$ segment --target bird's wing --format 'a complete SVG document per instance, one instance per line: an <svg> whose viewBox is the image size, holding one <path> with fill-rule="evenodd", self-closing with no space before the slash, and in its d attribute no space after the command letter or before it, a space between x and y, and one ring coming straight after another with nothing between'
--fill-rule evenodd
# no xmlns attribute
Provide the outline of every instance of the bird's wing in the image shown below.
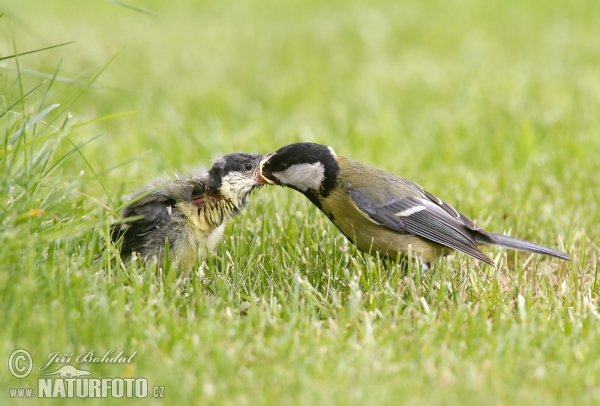
<svg viewBox="0 0 600 406"><path fill-rule="evenodd" d="M122 255L129 255L133 252L143 253L147 248L146 244L154 239L143 238L149 234L162 229L171 219L174 202L163 202L140 205L133 205L126 208L123 214L125 222L114 225L111 231L113 241L117 241L122 235L123 239L121 251ZM131 217L132 221L126 219Z"/></svg>
<svg viewBox="0 0 600 406"><path fill-rule="evenodd" d="M479 230L478 226L472 221L449 205L427 192L421 197L404 197L390 200L382 204L375 204L357 189L352 189L350 194L354 204L374 221L387 228L402 234L413 234L439 244L462 252L490 265L494 266L493 262L477 249L477 244L471 232Z"/></svg>

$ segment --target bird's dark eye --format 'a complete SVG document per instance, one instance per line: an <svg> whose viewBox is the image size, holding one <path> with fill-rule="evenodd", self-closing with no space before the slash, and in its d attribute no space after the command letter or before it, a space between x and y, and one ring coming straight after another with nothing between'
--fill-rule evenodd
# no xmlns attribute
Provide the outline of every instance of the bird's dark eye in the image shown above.
<svg viewBox="0 0 600 406"><path fill-rule="evenodd" d="M245 163L244 166L245 170L248 171L252 170L253 166L251 163Z"/></svg>
<svg viewBox="0 0 600 406"><path fill-rule="evenodd" d="M279 163L281 164L279 165L282 171L287 169L288 168L288 164L284 162L281 162L283 163Z"/></svg>

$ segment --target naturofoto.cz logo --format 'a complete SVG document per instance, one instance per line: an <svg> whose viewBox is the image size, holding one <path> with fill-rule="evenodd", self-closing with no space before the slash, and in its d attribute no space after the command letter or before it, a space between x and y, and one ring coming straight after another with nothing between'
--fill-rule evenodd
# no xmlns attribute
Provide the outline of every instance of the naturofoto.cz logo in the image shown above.
<svg viewBox="0 0 600 406"><path fill-rule="evenodd" d="M81 354L76 357L72 354L58 353L53 353L48 356L49 361L39 367L40 372L37 382L37 391L32 387L9 388L9 394L10 398L148 398L161 398L165 397L164 386L156 386L150 387L147 378L123 378L119 377L107 378L101 378L93 377L91 370L78 368L68 363L61 366L57 364L74 361L84 363L128 363L132 362L135 352L128 357L124 356L122 351L115 356L116 351L112 349L100 356L91 351ZM8 358L8 369L15 378L23 379L30 375L33 369L34 362L30 353L23 349L17 349Z"/></svg>

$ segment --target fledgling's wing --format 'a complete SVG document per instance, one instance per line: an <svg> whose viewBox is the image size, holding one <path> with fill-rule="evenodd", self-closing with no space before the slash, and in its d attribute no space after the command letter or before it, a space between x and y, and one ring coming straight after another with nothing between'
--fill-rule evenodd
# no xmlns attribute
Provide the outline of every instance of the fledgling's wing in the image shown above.
<svg viewBox="0 0 600 406"><path fill-rule="evenodd" d="M412 234L464 253L490 265L495 266L493 262L477 249L477 243L474 238L473 231L480 229L474 222L434 196L424 191L423 197L404 197L390 200L382 204L375 204L358 189L354 189L349 191L351 198L356 206L373 220L382 226L401 234Z"/></svg>
<svg viewBox="0 0 600 406"><path fill-rule="evenodd" d="M126 208L123 213L124 219L139 217L139 219L128 221L114 225L111 229L111 236L114 243L122 237L122 242L121 255L125 257L131 255L134 251L144 255L148 249L153 250L157 247L147 247L148 243L155 243L160 244L165 242L160 240L163 234L163 228L168 224L171 219L175 201L168 202L151 203L140 205L134 204ZM156 238L148 238L147 236L152 233L157 233Z"/></svg>

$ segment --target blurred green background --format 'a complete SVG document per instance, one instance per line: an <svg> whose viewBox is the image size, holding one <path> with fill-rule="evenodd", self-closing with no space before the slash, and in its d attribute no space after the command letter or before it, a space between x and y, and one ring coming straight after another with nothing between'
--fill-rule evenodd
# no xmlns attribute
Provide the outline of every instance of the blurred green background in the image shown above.
<svg viewBox="0 0 600 406"><path fill-rule="evenodd" d="M0 4L0 115L0 127L4 132L0 261L7 270L0 272L3 355L18 347L31 348L37 360L51 352L117 348L138 351L134 372L124 366L117 376L145 376L156 384L167 384L169 401L224 404L287 403L423 404L594 403L600 401L600 363L597 295L600 177L600 2L593 0L457 1L158 1L114 1L21 0ZM569 251L575 260L569 264L489 249L504 261L499 271L477 266L460 254L429 275L408 274L359 255L305 198L290 190L269 187L253 194L249 208L227 226L227 236L205 266L190 276L176 277L156 269L108 269L93 259L102 253L108 227L125 195L160 173L211 162L213 156L238 151L268 153L297 140L329 144L339 153L412 179L494 232L505 232ZM21 125L53 102L62 104L39 123L51 123L39 134L60 134L50 164L59 163L51 175L25 163L47 146L36 143L22 156L8 142ZM18 383L3 370L0 400ZM8 56L72 41L76 43L12 58ZM94 366L94 371L113 377L116 366ZM101 133L99 137L59 162L60 156ZM86 83L114 57L86 91ZM31 210L43 209L48 216L38 220Z"/></svg>
<svg viewBox="0 0 600 406"><path fill-rule="evenodd" d="M154 153L122 170L129 174L149 174L168 168L210 160L213 154L241 150L269 152L293 141L310 141L331 144L337 151L419 180L426 186L440 176L446 185L467 172L483 172L479 182L499 182L506 171L513 181L520 171L534 166L557 178L557 186L570 187L570 172L587 168L599 148L598 119L598 7L594 1L529 1L508 5L502 2L445 1L406 2L277 2L259 1L241 2L143 1L130 3L158 14L149 16L100 0L86 2L20 0L6 7L2 55L12 54L12 31L20 52L74 40L74 45L21 58L24 68L51 76L62 58L60 74L67 84L59 92L77 92L77 80L83 80L124 48L90 91L70 110L77 122L108 114L139 109L142 113L132 118L103 122L94 130L108 134L94 146L104 152L98 157L88 157L100 168L123 161L151 149ZM571 163L564 169L565 156ZM470 192L477 193L477 183Z"/></svg>

